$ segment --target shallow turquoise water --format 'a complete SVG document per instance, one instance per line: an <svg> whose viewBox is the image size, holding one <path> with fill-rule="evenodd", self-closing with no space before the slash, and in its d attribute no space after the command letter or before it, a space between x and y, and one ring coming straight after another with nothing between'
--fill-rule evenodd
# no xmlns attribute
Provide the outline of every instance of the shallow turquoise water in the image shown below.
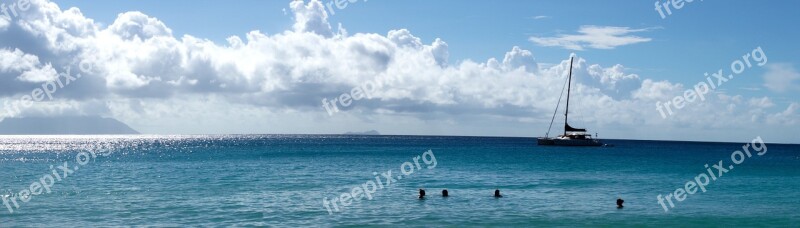
<svg viewBox="0 0 800 228"><path fill-rule="evenodd" d="M671 193L706 170L705 164L714 165L720 160L729 166L732 151L740 150L745 143L703 143L611 140L615 147L593 148L539 147L532 138L389 136L272 135L232 135L228 136L116 136L72 137L0 137L0 194L17 198L18 208L9 203L0 206L0 226L280 226L403 226L426 227L450 226L467 227L502 226L665 226L758 226L799 227L800 220L800 146L768 144L764 156L755 155L709 184L706 192L690 195L666 213L655 197ZM395 180L388 187L374 191L372 200L362 199L335 211L329 203L330 213L323 203L371 180L390 169ZM18 193L52 172L63 173L59 168L66 161L73 173L52 183L51 192L31 196L30 202L22 202ZM81 150L99 151L82 166L75 160ZM400 166L409 161L414 172L404 176ZM619 197L625 199L625 209L617 209L613 203ZM416 195L419 188L427 189L427 199L419 200ZM416 160L421 165L414 164L414 158L429 150L434 154ZM498 199L491 196L497 187L505 197ZM450 198L439 197L442 188L449 189Z"/></svg>

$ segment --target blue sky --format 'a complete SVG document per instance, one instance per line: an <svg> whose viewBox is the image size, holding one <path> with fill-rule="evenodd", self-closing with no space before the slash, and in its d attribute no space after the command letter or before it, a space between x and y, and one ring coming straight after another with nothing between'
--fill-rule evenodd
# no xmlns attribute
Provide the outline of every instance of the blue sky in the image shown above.
<svg viewBox="0 0 800 228"><path fill-rule="evenodd" d="M0 74L10 87L2 96L5 100L16 100L46 79L81 60L91 59L98 69L49 102L39 102L22 111L8 112L4 117L47 115L99 115L118 119L145 133L166 134L237 133L332 133L373 130L388 134L539 136L547 124L563 81L570 54L576 54L575 110L586 117L581 124L615 138L663 139L730 141L750 139L760 132L782 142L796 142L792 128L769 132L770 127L800 125L797 44L800 37L793 23L800 20L794 10L800 4L790 1L692 1L663 19L655 8L656 1L518 1L356 1L332 14L324 8L330 1L307 0L298 5L285 1L109 1L35 0L33 8L7 25L0 23L0 53L26 63L25 67L0 66ZM766 65L752 67L715 90L709 100L690 104L672 118L660 118L655 105L680 95L720 68L729 74L730 64L759 46L768 58ZM373 98L361 101L332 116L319 104L322 99L332 100L367 81L382 83ZM641 130L637 125L663 130L656 132Z"/></svg>

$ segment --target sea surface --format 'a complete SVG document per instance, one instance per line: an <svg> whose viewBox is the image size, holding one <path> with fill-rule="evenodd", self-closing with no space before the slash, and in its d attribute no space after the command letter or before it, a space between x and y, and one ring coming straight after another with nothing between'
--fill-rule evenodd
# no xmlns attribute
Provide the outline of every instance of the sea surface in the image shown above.
<svg viewBox="0 0 800 228"><path fill-rule="evenodd" d="M603 227L648 226L737 227L800 227L800 145L721 143L607 140L613 147L578 148L537 146L534 138L403 136L285 135L194 135L187 136L0 136L0 194L6 199L0 207L0 227L107 227L130 226L179 227L194 226L287 227L334 227L347 226L370 227L536 227L547 226L570 227L599 226ZM669 211L657 201L657 196L671 194L701 174L708 175L707 163L716 180L681 201L672 198L674 208L665 203ZM731 153L742 151L743 159L731 169ZM728 171L719 176L714 166L721 160ZM624 208L618 209L614 203L619 197L625 200ZM419 188L427 190L425 199L418 199ZM494 189L499 189L504 198L493 198ZM447 188L450 197L441 197L441 190ZM745 156L742 146L747 147L752 157ZM371 189L370 199L363 193Z"/></svg>

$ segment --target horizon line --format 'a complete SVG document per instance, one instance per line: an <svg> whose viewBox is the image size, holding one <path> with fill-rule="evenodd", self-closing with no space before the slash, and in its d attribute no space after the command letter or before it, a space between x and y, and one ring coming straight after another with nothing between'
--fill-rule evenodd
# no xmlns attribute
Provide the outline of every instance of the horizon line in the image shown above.
<svg viewBox="0 0 800 228"><path fill-rule="evenodd" d="M0 134L0 138L11 137L37 137L41 138L54 136L58 137L69 136L73 137L94 136L179 136L218 136L255 135L297 135L295 136L306 135L335 136L354 136L371 137L394 136L405 136L428 137L464 137L487 138L524 138L535 139L541 137L531 136L491 136L469 135L416 135L410 134L406 135L400 134L380 134L376 135L364 134L351 134L343 133L339 134L323 133L213 133L211 134L38 134L32 135L18 134ZM718 143L725 144L748 143L750 142L719 141L700 141L678 140L656 139L647 139L603 138L598 138L601 140L634 141L648 141L671 142L698 143ZM788 145L800 145L800 143L766 142L764 142L769 144Z"/></svg>

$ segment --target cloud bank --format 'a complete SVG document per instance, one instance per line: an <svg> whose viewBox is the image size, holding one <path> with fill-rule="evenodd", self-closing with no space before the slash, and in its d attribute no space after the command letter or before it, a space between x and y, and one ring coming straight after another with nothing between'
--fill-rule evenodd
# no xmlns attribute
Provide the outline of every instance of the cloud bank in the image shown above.
<svg viewBox="0 0 800 228"><path fill-rule="evenodd" d="M93 70L59 93L56 100L36 103L30 108L2 116L95 115L115 117L146 133L335 133L373 129L389 134L510 135L539 136L544 134L563 87L569 66L569 58L544 68L537 62L533 51L511 46L502 59L451 61L449 57L450 46L442 39L425 42L407 29L400 28L383 34L367 33L348 34L341 24L334 30L320 1L292 1L289 8L295 24L285 31L273 35L251 30L243 37L231 35L223 45L190 34L177 38L165 23L141 12L122 12L108 27L84 16L78 8L60 9L57 4L44 0L33 0L31 9L14 19L0 22L0 95L8 101L29 93L45 81L51 80L68 67L76 70L81 61L92 62ZM775 104L767 97L753 98L717 93L705 102L688 106L668 120L661 119L654 102L670 99L686 90L683 84L648 79L629 72L623 65L601 66L576 56L573 110L579 115L577 126L589 126L591 131L601 131L606 137L717 140L747 139L770 126L797 124L798 104L794 103L778 112L768 112ZM580 34L555 37L532 37L531 41L547 46L559 46L576 50L588 48L608 49L632 43L646 42L650 39L628 34L644 30L620 27L585 26L578 30ZM320 101L346 92L365 81L380 82L372 99L360 101L334 117L329 117Z"/></svg>

